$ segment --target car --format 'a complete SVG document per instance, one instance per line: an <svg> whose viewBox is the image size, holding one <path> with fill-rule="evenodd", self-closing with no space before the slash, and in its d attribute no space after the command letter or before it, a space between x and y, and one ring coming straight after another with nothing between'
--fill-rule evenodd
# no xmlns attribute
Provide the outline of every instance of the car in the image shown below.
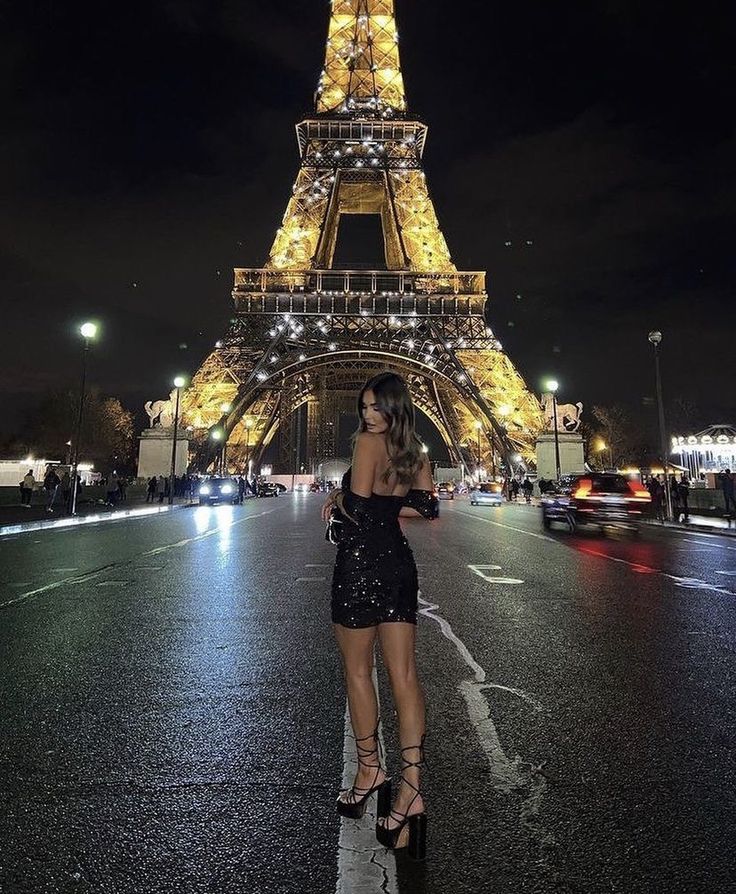
<svg viewBox="0 0 736 894"><path fill-rule="evenodd" d="M437 498L440 500L454 500L455 494L455 489L453 485L448 483L441 483L436 489Z"/></svg>
<svg viewBox="0 0 736 894"><path fill-rule="evenodd" d="M239 503L239 493L238 482L233 479L225 477L213 477L202 481L199 486L197 493L200 505L213 505L219 503L228 503L235 504Z"/></svg>
<svg viewBox="0 0 736 894"><path fill-rule="evenodd" d="M481 484L470 492L470 501L471 505L488 505L498 507L502 504L503 498L502 489L502 485L496 482L488 482Z"/></svg>
<svg viewBox="0 0 736 894"><path fill-rule="evenodd" d="M256 496L260 498L273 497L278 497L281 491L279 486L275 483L262 481L257 484L256 489Z"/></svg>
<svg viewBox="0 0 736 894"><path fill-rule="evenodd" d="M609 526L637 533L642 515L648 510L651 499L650 494L639 481L627 479L624 475L615 473L586 472L562 477L552 492L544 494L542 498L542 520L544 528L550 529L555 522L562 523L572 534L579 527L594 527L604 533Z"/></svg>
<svg viewBox="0 0 736 894"><path fill-rule="evenodd" d="M281 493L286 493L288 489L287 486L281 483L277 482L269 482L271 483L276 487L280 494Z"/></svg>

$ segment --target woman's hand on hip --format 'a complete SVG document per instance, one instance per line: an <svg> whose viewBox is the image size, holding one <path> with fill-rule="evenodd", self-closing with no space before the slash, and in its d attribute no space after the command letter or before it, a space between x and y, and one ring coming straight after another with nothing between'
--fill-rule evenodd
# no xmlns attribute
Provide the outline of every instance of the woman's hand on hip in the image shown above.
<svg viewBox="0 0 736 894"><path fill-rule="evenodd" d="M324 522L328 521L333 509L338 503L338 499L341 495L341 491L338 489L332 491L323 505L321 511L321 517Z"/></svg>

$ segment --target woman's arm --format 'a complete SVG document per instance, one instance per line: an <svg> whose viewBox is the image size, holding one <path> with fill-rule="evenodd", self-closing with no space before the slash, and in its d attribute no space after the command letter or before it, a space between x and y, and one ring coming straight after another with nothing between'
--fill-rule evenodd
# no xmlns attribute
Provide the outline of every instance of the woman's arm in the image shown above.
<svg viewBox="0 0 736 894"><path fill-rule="evenodd" d="M434 491L434 483L432 478L430 461L426 457L422 459L422 463L416 474L412 483L412 490Z"/></svg>

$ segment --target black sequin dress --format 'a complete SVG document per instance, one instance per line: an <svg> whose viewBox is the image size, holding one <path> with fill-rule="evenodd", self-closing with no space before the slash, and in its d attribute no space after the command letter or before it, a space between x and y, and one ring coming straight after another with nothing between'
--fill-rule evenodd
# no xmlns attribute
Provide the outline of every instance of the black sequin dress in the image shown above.
<svg viewBox="0 0 736 894"><path fill-rule="evenodd" d="M436 518L436 499L430 491L411 490L406 497L374 494L367 499L350 491L351 475L349 470L342 480L343 506L347 515L337 553L332 584L332 622L342 626L355 629L372 627L387 622L417 623L418 584L417 570L412 552L399 524L399 513L404 506L414 509L426 518Z"/></svg>

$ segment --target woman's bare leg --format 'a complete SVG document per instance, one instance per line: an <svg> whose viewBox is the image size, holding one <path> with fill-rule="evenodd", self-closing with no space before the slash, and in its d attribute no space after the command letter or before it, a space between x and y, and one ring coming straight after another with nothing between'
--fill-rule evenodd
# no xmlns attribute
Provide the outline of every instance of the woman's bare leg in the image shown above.
<svg viewBox="0 0 736 894"><path fill-rule="evenodd" d="M413 762L422 761L420 747L425 731L425 705L423 692L418 679L415 657L416 626L408 623L387 623L379 625L379 636L384 662L387 669L398 716L400 741L404 759ZM394 803L394 810L405 814L411 805L410 814L422 812L424 808L423 800L412 787L420 789L420 769L410 766L403 773L409 785L401 785ZM389 819L389 828L398 824Z"/></svg>
<svg viewBox="0 0 736 894"><path fill-rule="evenodd" d="M362 755L355 779L354 786L359 789L367 789L383 781L385 774L381 771L377 773L375 768L380 766L377 741L373 742L370 738L376 730L378 715L378 707L377 696L373 681L374 649L377 628L354 629L333 625L343 661L350 715L354 735L361 747ZM375 753L368 755L368 750L376 748Z"/></svg>

